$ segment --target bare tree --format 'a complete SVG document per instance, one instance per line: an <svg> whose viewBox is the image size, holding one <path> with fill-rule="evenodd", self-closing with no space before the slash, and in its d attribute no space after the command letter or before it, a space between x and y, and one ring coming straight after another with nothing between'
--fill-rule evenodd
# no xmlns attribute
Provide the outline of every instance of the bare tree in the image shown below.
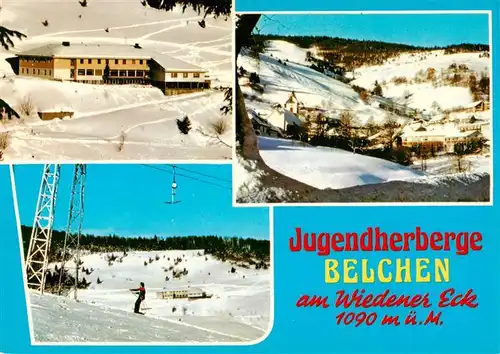
<svg viewBox="0 0 500 354"><path fill-rule="evenodd" d="M21 100L20 100L18 104L18 108L21 114L22 114L29 117L34 112L35 108L35 107L32 99L30 95L26 96Z"/></svg>
<svg viewBox="0 0 500 354"><path fill-rule="evenodd" d="M210 123L207 133L202 127L198 127L197 131L204 136L209 138L217 143L224 145L227 147L231 148L232 146L224 141L222 138L223 135L229 131L230 125L225 117L220 117Z"/></svg>
<svg viewBox="0 0 500 354"><path fill-rule="evenodd" d="M421 170L424 171L427 169L427 160L429 156L429 150L425 145L421 144L417 144L413 149L414 152L416 157L420 160L421 166Z"/></svg>
<svg viewBox="0 0 500 354"><path fill-rule="evenodd" d="M396 132L399 127L399 125L396 119L392 114L388 114L386 118L386 120L383 125L384 132L383 136L384 144L390 149L392 149L395 136Z"/></svg>
<svg viewBox="0 0 500 354"><path fill-rule="evenodd" d="M325 137L327 132L328 126L328 118L324 115L322 113L318 113L314 115L313 122L315 130L315 135L319 137Z"/></svg>
<svg viewBox="0 0 500 354"><path fill-rule="evenodd" d="M126 140L126 132L124 131L123 130L119 136L118 149L119 152L123 151L125 142Z"/></svg>
<svg viewBox="0 0 500 354"><path fill-rule="evenodd" d="M349 111L343 111L340 115L339 128L338 126L339 135L345 139L348 143L350 148L352 149L353 153L356 153L357 146L357 142L359 138L358 134L357 129L358 124L357 119L353 113Z"/></svg>
<svg viewBox="0 0 500 354"><path fill-rule="evenodd" d="M440 106L438 102L436 101L434 101L431 106L431 109L434 114L437 114L441 112L442 111Z"/></svg>
<svg viewBox="0 0 500 354"><path fill-rule="evenodd" d="M6 150L9 144L9 132L2 132L4 133L0 133L0 161L4 160L3 159L3 155L5 148Z"/></svg>
<svg viewBox="0 0 500 354"><path fill-rule="evenodd" d="M457 163L457 169L459 173L462 172L463 168L462 163L464 157L467 153L467 148L465 143L461 142L454 144L454 153Z"/></svg>
<svg viewBox="0 0 500 354"><path fill-rule="evenodd" d="M368 136L371 136L377 133L382 129L379 124L376 123L373 116L372 116L366 121L365 125L365 129L367 133Z"/></svg>

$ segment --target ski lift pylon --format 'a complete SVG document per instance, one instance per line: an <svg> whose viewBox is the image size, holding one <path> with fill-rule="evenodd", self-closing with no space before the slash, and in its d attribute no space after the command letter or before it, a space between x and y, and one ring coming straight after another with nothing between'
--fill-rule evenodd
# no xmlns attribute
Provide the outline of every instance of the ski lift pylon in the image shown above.
<svg viewBox="0 0 500 354"><path fill-rule="evenodd" d="M169 204L176 204L181 202L182 201L178 200L175 199L176 195L177 184L176 181L176 175L175 164L173 167L173 179L171 187L171 201L167 202L164 203Z"/></svg>

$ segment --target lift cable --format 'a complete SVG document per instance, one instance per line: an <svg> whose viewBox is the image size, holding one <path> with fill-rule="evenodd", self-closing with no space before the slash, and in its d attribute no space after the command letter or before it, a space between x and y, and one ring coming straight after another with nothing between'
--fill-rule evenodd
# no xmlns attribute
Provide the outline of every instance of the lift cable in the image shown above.
<svg viewBox="0 0 500 354"><path fill-rule="evenodd" d="M178 170L182 170L194 174L210 178L220 181L231 183L232 183L232 181L227 179L222 179L218 177L212 175L206 174L182 167L181 167L178 165L173 165L167 164L167 166L174 167Z"/></svg>
<svg viewBox="0 0 500 354"><path fill-rule="evenodd" d="M197 181L203 183L222 188L230 190L232 190L232 186L226 186L201 179L176 172L176 176L180 176ZM143 166L158 170L164 172L168 173L172 175L172 171L156 166L146 164L142 164ZM176 164L175 168L179 168Z"/></svg>

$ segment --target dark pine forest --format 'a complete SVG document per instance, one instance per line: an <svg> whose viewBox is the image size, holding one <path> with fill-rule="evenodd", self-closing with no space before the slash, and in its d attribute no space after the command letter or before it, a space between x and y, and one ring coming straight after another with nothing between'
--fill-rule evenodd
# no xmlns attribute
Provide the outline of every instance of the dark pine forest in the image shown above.
<svg viewBox="0 0 500 354"><path fill-rule="evenodd" d="M253 258L265 262L269 260L270 254L270 242L267 240L261 240L249 238L242 238L232 237L230 238L213 235L203 236L189 236L167 237L155 236L151 238L141 237L121 237L117 235L101 236L86 234L80 236L80 249L95 253L126 252L131 250L138 251L186 250L205 250L205 254L210 254L217 258L224 260L241 260ZM49 255L50 262L61 261L64 244L65 231L53 230L52 239ZM31 236L32 227L22 225L22 231L24 253L26 257Z"/></svg>

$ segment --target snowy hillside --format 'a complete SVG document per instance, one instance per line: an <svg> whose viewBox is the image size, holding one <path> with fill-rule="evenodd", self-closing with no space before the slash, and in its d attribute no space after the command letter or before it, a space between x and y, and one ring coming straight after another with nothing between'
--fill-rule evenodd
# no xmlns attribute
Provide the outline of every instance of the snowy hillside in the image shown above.
<svg viewBox="0 0 500 354"><path fill-rule="evenodd" d="M264 116L270 113L274 104L284 104L293 90L298 98L306 107L320 107L332 111L332 115L338 115L341 110L352 110L362 123L368 121L371 117L374 122L384 122L387 113L379 108L365 103L360 99L359 94L348 85L310 68L306 61L306 50L301 49L293 44L282 41L270 41L264 53L260 55L259 61L246 54L240 55L237 60L237 66L242 67L249 72L256 72L260 78L260 82L264 88L264 92L260 95L246 85L246 79L240 79L243 92L250 97L246 102L247 108L255 110Z"/></svg>
<svg viewBox="0 0 500 354"><path fill-rule="evenodd" d="M478 78L483 74L490 76L491 58L482 56L480 52L452 54L445 55L443 50L415 54L404 54L387 62L383 65L357 68L354 72L354 80L350 83L368 89L372 89L376 81L382 84L383 93L384 97L400 100L408 92L414 96L406 103L410 107L422 110L429 110L435 101L443 109L449 109L464 105L474 102L468 87L454 87L447 85L442 86L438 83L419 83L414 81L417 75L425 77L427 69L433 69L438 73L446 73L453 64L457 66L464 65L468 68L465 73L458 73L467 76L474 72ZM391 82L396 78L406 78L409 83L399 84Z"/></svg>
<svg viewBox="0 0 500 354"><path fill-rule="evenodd" d="M172 12L160 11L142 6L140 1L115 2L93 0L84 8L76 1L3 2L0 12L0 19L5 27L25 33L28 37L21 41L14 39L15 46L8 51L0 48L0 98L24 117L20 123L16 120L0 124L0 133L8 131L8 145L3 156L5 160L76 159L100 160L105 159L133 160L142 159L222 159L231 157L231 118L221 114L220 108L225 105L223 93L217 90L167 97L157 88L137 85L95 85L53 81L16 76L8 61L17 53L44 45L66 41L77 44L133 46L137 42L145 50L167 55L207 69L212 81L212 87L230 86L232 81L231 68L231 20L208 18L204 29L198 23L202 17L192 11L176 9ZM41 122L36 111L62 111L74 112L73 119ZM189 135L179 134L175 120L186 115L192 120L192 129ZM33 108L29 118L18 109L25 101L30 101ZM214 122L226 121L227 129L221 134L213 132ZM49 21L47 26L42 25L42 21Z"/></svg>
<svg viewBox="0 0 500 354"><path fill-rule="evenodd" d="M247 108L252 108L264 115L270 111L269 104L283 104L293 90L298 98L305 106L337 110L353 110L362 124L372 117L374 122L383 122L387 111L379 109L376 103L367 104L360 99L359 94L352 89L351 85L362 87L368 90L372 90L376 81L382 85L384 97L391 98L412 108L429 111L435 101L443 110L468 105L474 101L468 87L454 87L423 82L410 82L418 75L425 75L426 70L432 68L438 73L446 72L452 64L465 65L467 69L462 75L473 73L479 78L482 74L489 75L491 63L490 58L481 56L482 53L465 53L446 55L442 51L433 51L422 54L405 54L390 60L384 65L358 68L354 72L354 80L347 84L341 82L310 68L311 63L305 61L307 50L285 41L272 40L267 42L265 52L260 55L260 61L245 54L239 56L237 66L258 74L265 91L260 95L245 84L246 80L240 80L244 92L253 99L247 100ZM396 78L406 78L409 83L397 85L390 81ZM347 72L346 77L352 77L352 72ZM412 96L404 100L404 95Z"/></svg>
<svg viewBox="0 0 500 354"><path fill-rule="evenodd" d="M60 297L48 294L41 296L34 293L30 294L33 329L37 342L207 342L253 342L263 338L271 325L271 301L270 294L271 271L248 269L216 260L197 251L183 251L131 252L119 262L108 263L107 254L93 254L82 257L83 267L95 269L90 275L84 274L86 280L92 282L88 289L78 291L79 303L73 300L72 294L68 297ZM214 294L212 298L189 301L185 299L162 300L156 298L156 292L167 289L176 290L186 287L201 288L209 294ZM133 314L133 307L136 296L127 289L139 287L139 282L144 282L146 287L145 316ZM187 268L188 274L178 279L173 279L172 272L167 269ZM176 267L173 260L178 257L183 259ZM75 265L68 262L66 268L71 269ZM231 273L231 267L235 267L236 273ZM158 259L148 263L149 258ZM98 285L97 279L103 282Z"/></svg>

